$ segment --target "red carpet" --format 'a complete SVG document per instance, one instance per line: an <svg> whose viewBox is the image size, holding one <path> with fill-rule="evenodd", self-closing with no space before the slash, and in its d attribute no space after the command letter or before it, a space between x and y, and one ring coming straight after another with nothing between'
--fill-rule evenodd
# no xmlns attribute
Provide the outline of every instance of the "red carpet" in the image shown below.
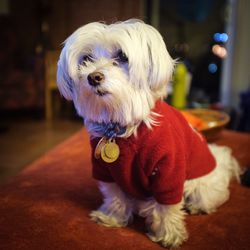
<svg viewBox="0 0 250 250"><path fill-rule="evenodd" d="M101 196L94 181L91 176L90 151L87 134L84 129L33 163L11 181L0 188L0 250L53 249L66 250L108 249L121 250L126 249L145 250L164 249L159 245L151 242L145 235L144 220L137 217L132 225L125 228L113 229L100 226L90 221L88 214L101 204ZM181 249L210 250L214 249L237 250L250 249L250 189L233 182L231 186L231 199L212 215L187 216L187 225L190 236L188 241L182 245ZM217 143L231 146L235 155L243 166L250 165L250 135L227 131L223 131Z"/></svg>

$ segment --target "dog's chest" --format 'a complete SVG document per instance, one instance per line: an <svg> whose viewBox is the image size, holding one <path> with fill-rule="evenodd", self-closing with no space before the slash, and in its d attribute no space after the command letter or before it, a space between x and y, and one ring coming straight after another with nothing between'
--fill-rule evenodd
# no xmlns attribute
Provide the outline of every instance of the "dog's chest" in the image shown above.
<svg viewBox="0 0 250 250"><path fill-rule="evenodd" d="M150 178L149 178L145 169L147 165L146 157L143 156L144 151L142 149L143 142L139 140L135 140L121 139L118 138L116 141L120 151L119 156L116 161L112 162L107 162L101 158L96 159L95 154L96 147L101 139L98 139L91 141L92 151L92 155L93 171L94 177L105 182L105 178L107 178L106 180L111 182L112 181L116 182L122 189L125 192L132 196L140 198L144 198L150 196L149 191L149 184Z"/></svg>

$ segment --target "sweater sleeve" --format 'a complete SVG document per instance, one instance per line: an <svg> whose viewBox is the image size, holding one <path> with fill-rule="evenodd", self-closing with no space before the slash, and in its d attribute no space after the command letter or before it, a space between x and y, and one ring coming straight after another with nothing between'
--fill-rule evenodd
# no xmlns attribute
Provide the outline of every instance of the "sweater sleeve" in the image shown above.
<svg viewBox="0 0 250 250"><path fill-rule="evenodd" d="M94 178L95 179L99 181L108 182L114 182L113 178L110 173L109 168L103 164L102 163L100 160L96 160L93 156L92 159L92 174Z"/></svg>
<svg viewBox="0 0 250 250"><path fill-rule="evenodd" d="M153 196L158 203L168 205L175 204L179 203L182 199L183 192L185 179L185 161L177 156L167 155L163 156L157 163L156 161L155 167L150 177L151 187L151 191Z"/></svg>
<svg viewBox="0 0 250 250"><path fill-rule="evenodd" d="M158 136L160 140L153 144L153 147L149 147L145 154L147 159L145 160L146 164L145 168L149 181L149 190L152 195L158 203L167 205L179 203L182 199L184 184L186 177L186 164L187 164L185 151L185 147L180 136L175 137L167 134L163 137ZM153 141L155 140L151 140L151 146Z"/></svg>

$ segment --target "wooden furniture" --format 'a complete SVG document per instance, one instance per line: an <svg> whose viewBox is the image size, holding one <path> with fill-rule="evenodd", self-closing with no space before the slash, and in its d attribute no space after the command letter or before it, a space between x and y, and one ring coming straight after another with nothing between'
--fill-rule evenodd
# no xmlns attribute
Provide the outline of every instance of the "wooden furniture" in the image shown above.
<svg viewBox="0 0 250 250"><path fill-rule="evenodd" d="M57 66L57 62L59 58L60 52L60 51L55 50L57 51L47 51L45 55L45 114L46 120L51 120L53 117L53 92L58 89L57 88L56 80Z"/></svg>

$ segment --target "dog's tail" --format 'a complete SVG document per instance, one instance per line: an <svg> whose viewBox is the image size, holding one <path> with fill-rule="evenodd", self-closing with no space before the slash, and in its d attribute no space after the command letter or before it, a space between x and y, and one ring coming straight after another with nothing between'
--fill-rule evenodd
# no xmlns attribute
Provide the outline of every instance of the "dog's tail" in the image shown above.
<svg viewBox="0 0 250 250"><path fill-rule="evenodd" d="M239 183L240 181L240 176L242 172L242 171L238 162L234 156L233 156L231 148L225 146L221 146L214 144L209 144L209 148L216 160L217 164L218 167L223 168L223 170L229 173L229 178L231 179L235 178Z"/></svg>

